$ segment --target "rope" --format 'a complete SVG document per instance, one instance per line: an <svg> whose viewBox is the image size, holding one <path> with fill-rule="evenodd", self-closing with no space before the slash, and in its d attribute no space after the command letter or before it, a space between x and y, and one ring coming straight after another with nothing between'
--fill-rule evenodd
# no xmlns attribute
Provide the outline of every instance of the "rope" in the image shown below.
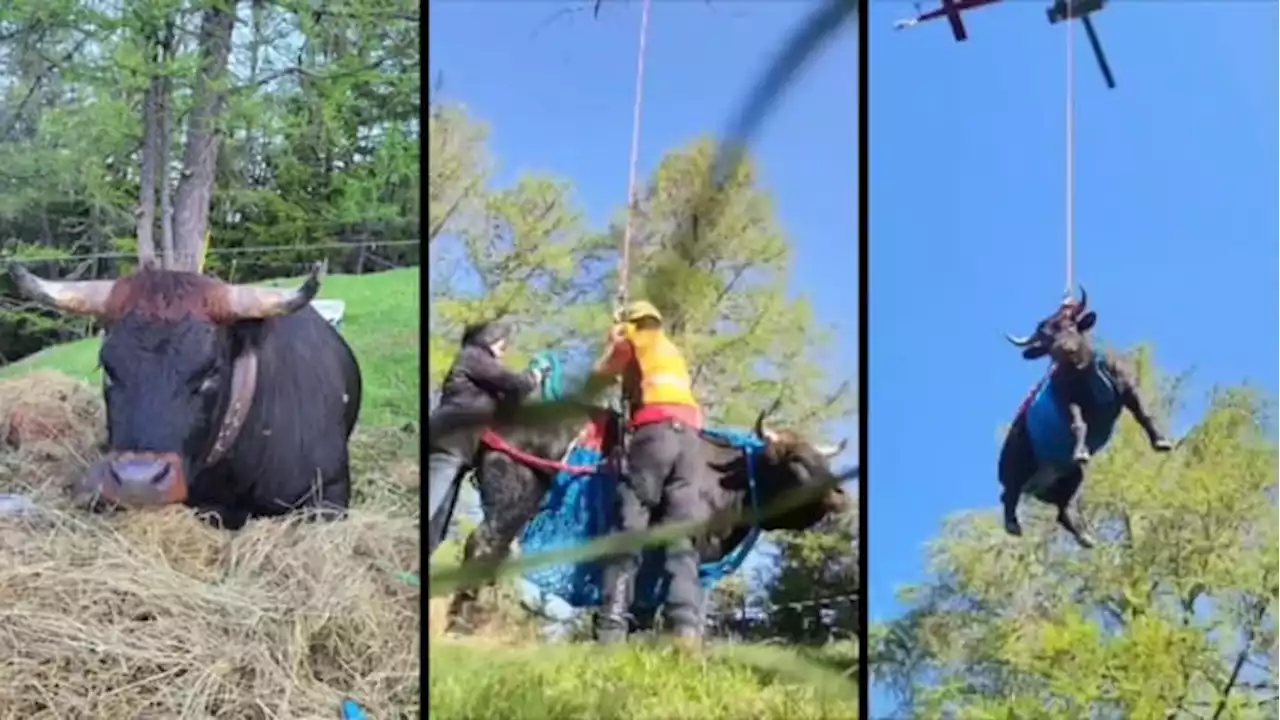
<svg viewBox="0 0 1280 720"><path fill-rule="evenodd" d="M1068 0L1067 6L1066 33L1066 100L1065 115L1066 151L1065 166L1066 170L1065 189L1065 264L1066 268L1064 297L1069 298L1073 297L1074 279L1074 110L1075 101L1074 44L1073 17L1071 13L1071 4Z"/></svg>
<svg viewBox="0 0 1280 720"><path fill-rule="evenodd" d="M617 304L620 309L626 305L628 296L630 253L637 199L636 194L636 183L643 100L643 87L647 41L651 4L651 0L644 0L639 35L633 110L632 132L630 150L627 201L627 214L619 270L619 286L617 296Z"/></svg>

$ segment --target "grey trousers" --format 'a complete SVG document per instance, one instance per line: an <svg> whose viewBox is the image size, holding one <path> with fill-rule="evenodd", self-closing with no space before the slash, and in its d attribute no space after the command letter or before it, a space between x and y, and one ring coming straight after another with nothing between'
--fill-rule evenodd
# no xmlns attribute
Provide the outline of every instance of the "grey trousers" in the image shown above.
<svg viewBox="0 0 1280 720"><path fill-rule="evenodd" d="M697 479L704 470L697 431L677 423L661 422L641 426L632 434L625 475L618 487L618 501L623 531L643 530L658 522L677 522L701 519L706 515L703 500L697 486ZM701 631L703 623L703 592L698 576L699 558L691 538L680 538L666 547L664 567L670 578L664 610L667 625L673 629ZM612 559L604 572L605 616L601 621L601 629L609 630L613 624L619 624L634 595L634 584L641 557L639 552Z"/></svg>
<svg viewBox="0 0 1280 720"><path fill-rule="evenodd" d="M430 454L428 460L428 560L445 538L457 501L463 476L466 470L465 462L462 458L447 452L436 451Z"/></svg>

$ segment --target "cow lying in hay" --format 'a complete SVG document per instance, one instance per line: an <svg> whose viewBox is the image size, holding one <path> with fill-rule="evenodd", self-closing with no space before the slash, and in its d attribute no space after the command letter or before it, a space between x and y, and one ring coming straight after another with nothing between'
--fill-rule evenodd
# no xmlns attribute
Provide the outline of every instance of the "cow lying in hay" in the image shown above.
<svg viewBox="0 0 1280 720"><path fill-rule="evenodd" d="M484 519L465 541L463 565L505 560L513 540L524 531L522 547L527 553L580 544L613 531L616 526L615 472L602 459L609 456L616 443L618 419L613 411L596 409L586 427L577 418L554 426L526 427L502 422L484 436L474 464ZM831 485L831 489L811 501L765 521L761 527L736 526L693 539L702 563L700 574L704 588L737 569L762 530L808 530L831 513L848 511L851 502L830 467L830 459L843 450L844 443L828 448L814 446L791 431L769 429L765 424L767 411L759 415L752 434L705 430L701 435L704 466L701 493L707 511L766 509L782 495L806 486ZM594 607L602 604L602 566L598 560L571 565L533 569L527 577L535 586L575 607ZM629 608L632 632L650 629L666 591L661 550L646 551ZM452 629L464 630L484 623L476 589L459 591L449 609Z"/></svg>
<svg viewBox="0 0 1280 720"><path fill-rule="evenodd" d="M97 318L106 329L100 352L109 443L105 457L90 467L73 492L90 505L151 506L182 503L206 512L224 527L237 530L251 517L280 515L299 508L315 507L336 515L348 507L350 495L348 441L358 417L361 401L361 376L354 354L339 334L308 304L318 291L321 266L316 266L299 289L288 291L227 284L199 274L147 268L117 280L59 282L42 280L16 264L8 270L23 294L53 309Z"/></svg>
<svg viewBox="0 0 1280 720"><path fill-rule="evenodd" d="M1092 454L1103 448L1110 438L1122 408L1127 408L1148 436L1152 448L1162 453L1172 449L1172 444L1158 430L1139 393L1137 378L1131 370L1109 353L1096 351L1089 332L1098 320L1095 311L1087 311L1087 295L1082 286L1080 303L1066 302L1058 312L1037 324L1035 333L1027 338L1007 337L1011 343L1023 349L1022 356L1030 361L1049 354L1053 362L1048 375L1032 392L1018 412L1004 441L999 460L999 480L1001 484L1005 531L1013 535L1022 535L1016 509L1022 492L1058 507L1057 522L1085 548L1094 546L1094 540L1084 526L1078 510L1079 491L1084 481L1084 469Z"/></svg>

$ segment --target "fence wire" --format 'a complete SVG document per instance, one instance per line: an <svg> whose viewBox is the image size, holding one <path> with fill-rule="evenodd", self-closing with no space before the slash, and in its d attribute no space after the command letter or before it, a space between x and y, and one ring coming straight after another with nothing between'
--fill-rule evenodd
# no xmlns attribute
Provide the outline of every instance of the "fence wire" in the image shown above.
<svg viewBox="0 0 1280 720"><path fill-rule="evenodd" d="M300 254L318 250L334 250L387 247L420 246L421 239L404 240L320 243L294 246L251 246L220 248L212 247L207 250L207 255L212 256L269 253L275 252ZM70 261L115 260L136 260L137 252L111 252L104 253L64 254L44 256L29 256L17 254L0 254L0 262L44 263Z"/></svg>

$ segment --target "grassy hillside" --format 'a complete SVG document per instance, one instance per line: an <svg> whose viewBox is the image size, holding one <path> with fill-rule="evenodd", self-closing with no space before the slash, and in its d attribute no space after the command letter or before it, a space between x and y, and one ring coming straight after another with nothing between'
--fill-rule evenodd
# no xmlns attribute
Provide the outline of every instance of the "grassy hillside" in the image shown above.
<svg viewBox="0 0 1280 720"><path fill-rule="evenodd" d="M855 685L847 679L804 662L800 654L781 646L714 646L698 658L661 646L641 645L605 650L591 645L549 645L501 638L501 633L483 638L456 640L435 637L429 642L429 698L434 716L453 720L519 718L663 720L695 717L700 720L857 718ZM397 519L417 515L417 433L401 431L419 416L419 274L415 268L361 276L329 276L324 282L319 296L344 300L347 305L342 332L360 360L366 390L361 425L352 445L357 505L367 512L391 511ZM413 647L418 628L393 626L378 628L378 648L362 661L371 667L311 689L320 704L331 689L365 685L351 694L393 716L413 716L395 702L414 693L409 684L373 688L373 679L386 673L385 661L394 664L396 673L404 673L394 642ZM96 396L98 338L57 346L1 369L0 380L40 371L55 371L92 384L85 392ZM387 597L372 594L360 600L371 609L357 614L348 603L333 622L367 623L376 609L384 620L409 588L390 582ZM347 525L364 545L392 545L377 532L378 519ZM385 576L419 563L396 550L375 564ZM367 562L347 548L339 552L352 571L368 573ZM457 544L447 543L435 561L456 562ZM263 694L276 702L283 686L264 683ZM397 544L413 538L401 528L391 535ZM197 523L183 532L203 533ZM282 280L267 284L287 285L297 280ZM343 643L355 642L355 637L343 634Z"/></svg>
<svg viewBox="0 0 1280 720"><path fill-rule="evenodd" d="M704 656L694 656L665 646L636 644L620 648L600 648L589 645L539 645L507 646L474 641L432 640L429 656L429 701L433 717L467 720L556 718L562 720L850 720L858 717L856 685L835 674L804 665L795 654L779 646L712 646Z"/></svg>
<svg viewBox="0 0 1280 720"><path fill-rule="evenodd" d="M364 381L364 396L361 425L365 427L400 426L419 417L419 331L420 325L419 272L416 267L358 276L336 275L324 277L319 297L345 300L346 312L342 332L360 362ZM95 385L100 382L100 371L97 367L98 338L53 347L0 369L0 379L40 370L54 370ZM300 278L264 283L274 287L299 283Z"/></svg>

